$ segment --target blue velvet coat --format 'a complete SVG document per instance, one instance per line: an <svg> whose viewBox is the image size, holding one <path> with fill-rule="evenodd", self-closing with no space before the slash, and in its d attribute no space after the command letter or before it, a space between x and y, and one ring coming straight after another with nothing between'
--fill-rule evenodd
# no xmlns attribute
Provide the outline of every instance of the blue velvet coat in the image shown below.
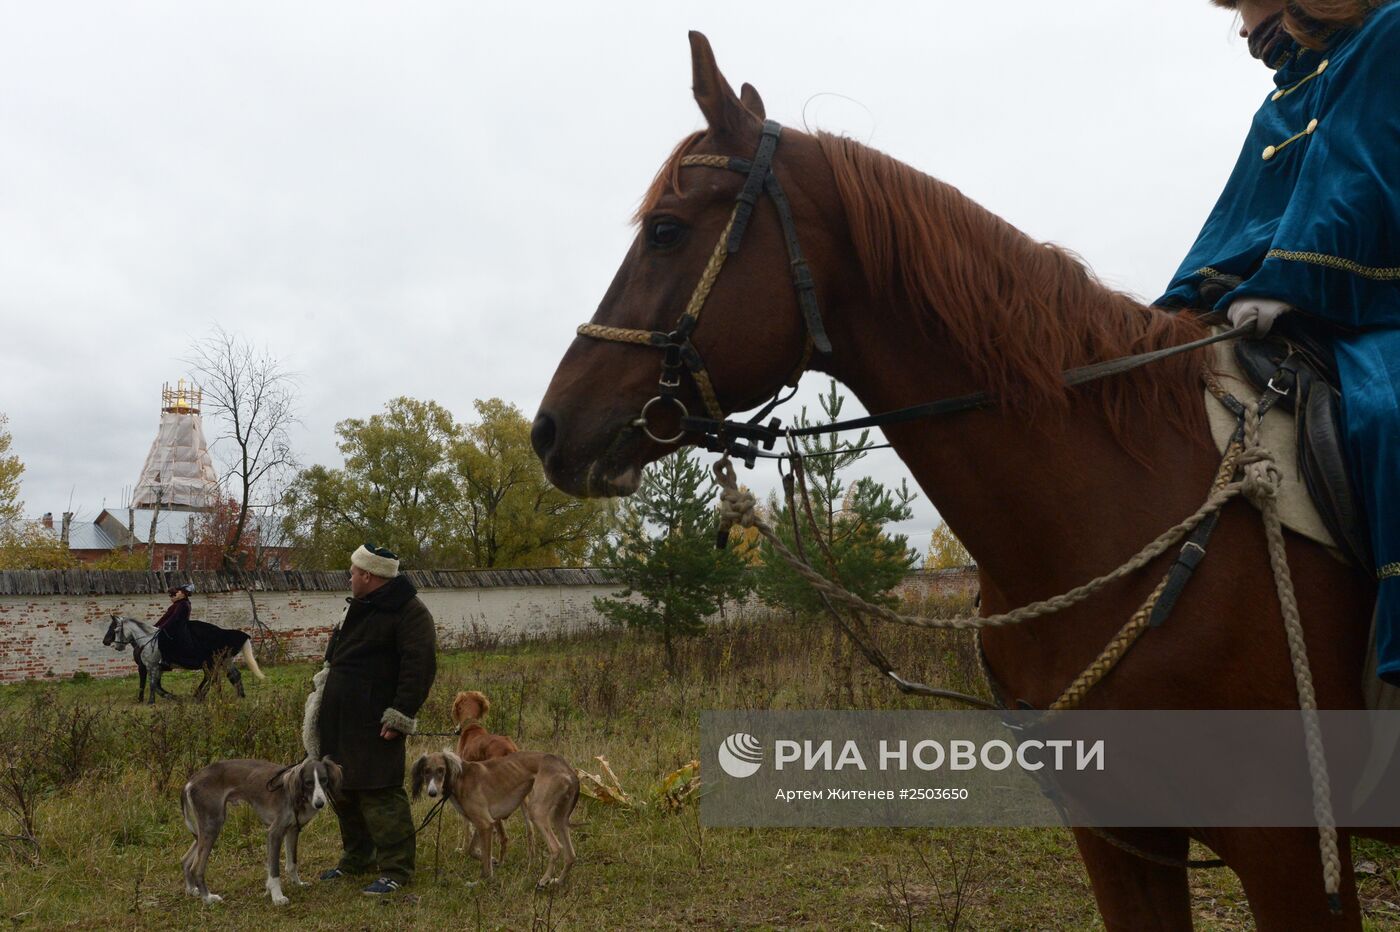
<svg viewBox="0 0 1400 932"><path fill-rule="evenodd" d="M1400 2L1375 10L1361 26L1332 35L1323 50L1295 46L1275 74L1275 87L1257 112L1231 178L1160 304L1196 304L1200 282L1219 273L1243 278L1243 283L1216 304L1222 310L1241 297L1258 296L1281 300L1331 324L1342 386L1345 427L1354 480L1367 507L1379 586L1377 617L1381 677L1400 683Z"/></svg>

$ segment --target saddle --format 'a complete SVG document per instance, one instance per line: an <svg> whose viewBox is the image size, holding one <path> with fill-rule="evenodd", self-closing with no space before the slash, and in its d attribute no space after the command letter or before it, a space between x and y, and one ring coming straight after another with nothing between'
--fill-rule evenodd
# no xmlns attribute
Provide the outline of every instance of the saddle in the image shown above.
<svg viewBox="0 0 1400 932"><path fill-rule="evenodd" d="M1368 571L1373 566L1366 512L1352 484L1344 442L1341 403L1335 357L1329 344L1318 336L1308 320L1292 315L1281 319L1270 334L1262 338L1237 340L1233 352L1240 371L1261 396L1271 391L1279 395L1273 406L1293 415L1297 440L1297 468L1321 519L1338 549L1347 560Z"/></svg>

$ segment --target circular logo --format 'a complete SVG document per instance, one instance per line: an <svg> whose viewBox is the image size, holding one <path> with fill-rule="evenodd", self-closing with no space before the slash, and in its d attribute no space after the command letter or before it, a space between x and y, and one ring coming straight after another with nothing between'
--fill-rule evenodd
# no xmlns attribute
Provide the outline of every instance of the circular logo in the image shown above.
<svg viewBox="0 0 1400 932"><path fill-rule="evenodd" d="M745 778L751 776L759 770L762 762L762 745L756 738L746 733L736 733L729 736L719 747L718 758L721 768L725 773L734 778Z"/></svg>

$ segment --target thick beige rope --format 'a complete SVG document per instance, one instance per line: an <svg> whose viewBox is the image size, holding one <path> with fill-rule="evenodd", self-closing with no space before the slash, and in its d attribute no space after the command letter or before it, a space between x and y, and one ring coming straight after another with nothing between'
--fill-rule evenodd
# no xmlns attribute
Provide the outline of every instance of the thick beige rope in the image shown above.
<svg viewBox="0 0 1400 932"><path fill-rule="evenodd" d="M1245 439L1233 465L1243 467L1243 478L1221 484L1219 475L1207 499L1196 512L1155 539L1122 566L1063 594L998 615L934 619L902 614L868 602L827 579L791 552L757 513L754 494L739 488L732 464L726 455L715 464L714 472L722 490L719 509L722 528L757 528L781 558L814 588L855 611L892 623L931 629L975 630L1019 623L1072 607L1109 584L1147 565L1236 496L1244 494L1258 506L1263 516L1271 564L1282 612L1304 727L1306 751L1313 788L1313 808L1318 827L1324 886L1332 910L1338 910L1341 872L1337 832L1310 668L1277 509L1277 496L1281 477L1273 453L1261 444L1259 402L1245 403ZM1161 585L1102 654L1116 662L1140 633L1161 590ZM1100 680L1112 663L1095 676L1097 660L1084 675L1094 676L1087 688Z"/></svg>
<svg viewBox="0 0 1400 932"><path fill-rule="evenodd" d="M738 489L732 466L727 459L721 459L714 468L722 488L720 504L721 525L726 528L735 525L757 528L786 562L810 584L845 605L890 623L923 628L971 630L1015 624L1063 610L1081 602L1110 583L1131 574L1146 565L1188 534L1203 520L1243 491L1243 482L1233 482L1213 492L1197 512L1165 532L1122 566L1063 594L1000 615L933 618L901 614L885 607L869 603L828 580L792 553L767 524L757 517L753 493Z"/></svg>
<svg viewBox="0 0 1400 932"><path fill-rule="evenodd" d="M1341 880L1341 870L1337 832L1330 791L1330 783L1320 731L1316 697L1299 612L1287 561L1286 547L1277 502L1281 475L1260 439L1261 416L1256 402L1246 406L1246 447L1259 453L1258 460L1246 468L1246 495L1259 507L1263 517L1271 564L1288 644L1303 723L1308 765L1313 786L1313 811L1318 827L1324 886L1335 913L1340 907L1338 899Z"/></svg>
<svg viewBox="0 0 1400 932"><path fill-rule="evenodd" d="M1086 693L1112 670L1141 635L1147 631L1153 611L1170 578L1170 569L1148 598L1098 656L1048 708L1053 712L1076 707L1083 701ZM1237 442L1228 448L1219 468L1213 488L1219 490L1229 483L1234 475L1243 446Z"/></svg>

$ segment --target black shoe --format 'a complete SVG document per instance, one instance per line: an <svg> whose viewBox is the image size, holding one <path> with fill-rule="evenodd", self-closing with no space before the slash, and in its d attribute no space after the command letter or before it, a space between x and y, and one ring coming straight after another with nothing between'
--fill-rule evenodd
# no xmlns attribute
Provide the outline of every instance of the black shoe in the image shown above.
<svg viewBox="0 0 1400 932"><path fill-rule="evenodd" d="M398 890L402 885L401 883L386 877L381 877L364 888L362 892L369 895L385 895L390 894Z"/></svg>
<svg viewBox="0 0 1400 932"><path fill-rule="evenodd" d="M319 876L319 880L324 881L335 880L349 875L338 867L334 867L323 872Z"/></svg>

